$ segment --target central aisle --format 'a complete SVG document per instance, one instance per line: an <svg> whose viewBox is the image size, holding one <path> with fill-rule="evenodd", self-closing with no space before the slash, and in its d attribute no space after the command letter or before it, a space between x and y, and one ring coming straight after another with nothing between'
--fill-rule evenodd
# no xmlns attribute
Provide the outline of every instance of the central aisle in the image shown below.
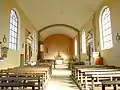
<svg viewBox="0 0 120 90"><path fill-rule="evenodd" d="M67 66L63 65L59 65L55 66L58 68L52 70L52 76L50 80L49 80L45 90L79 90L79 89L70 77L71 72L69 72L71 71L67 69Z"/></svg>

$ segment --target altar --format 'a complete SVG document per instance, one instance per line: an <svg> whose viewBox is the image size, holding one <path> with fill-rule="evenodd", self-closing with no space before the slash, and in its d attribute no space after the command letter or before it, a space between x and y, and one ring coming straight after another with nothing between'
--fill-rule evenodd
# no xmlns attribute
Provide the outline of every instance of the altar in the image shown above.
<svg viewBox="0 0 120 90"><path fill-rule="evenodd" d="M62 64L64 63L64 59L63 58L58 51L58 54L55 56L54 57L57 65Z"/></svg>
<svg viewBox="0 0 120 90"><path fill-rule="evenodd" d="M61 60L56 60L56 64L59 65L59 64L63 64L63 60L59 59Z"/></svg>

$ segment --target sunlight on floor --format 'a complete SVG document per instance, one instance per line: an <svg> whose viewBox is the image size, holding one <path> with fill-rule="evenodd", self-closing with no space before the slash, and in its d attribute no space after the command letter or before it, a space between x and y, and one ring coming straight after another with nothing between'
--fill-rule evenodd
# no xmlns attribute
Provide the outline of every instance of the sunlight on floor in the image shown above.
<svg viewBox="0 0 120 90"><path fill-rule="evenodd" d="M69 71L71 70L68 70L66 65L58 65L57 64L56 69L53 69L52 74L52 76L50 80L49 80L45 90L79 90L75 83L74 83L70 77L71 72Z"/></svg>

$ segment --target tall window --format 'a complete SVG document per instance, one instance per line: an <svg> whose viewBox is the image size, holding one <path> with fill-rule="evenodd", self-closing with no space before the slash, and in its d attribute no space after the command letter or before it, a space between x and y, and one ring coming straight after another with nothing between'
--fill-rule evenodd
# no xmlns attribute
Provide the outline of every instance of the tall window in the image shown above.
<svg viewBox="0 0 120 90"><path fill-rule="evenodd" d="M75 52L75 56L77 56L77 41L76 37L74 42Z"/></svg>
<svg viewBox="0 0 120 90"><path fill-rule="evenodd" d="M85 31L83 29L82 34L82 53L86 53L86 42Z"/></svg>
<svg viewBox="0 0 120 90"><path fill-rule="evenodd" d="M18 49L18 27L19 29L18 24L19 24L18 21L19 23L18 17L16 11L12 9L10 12L10 31L9 44L9 49L16 50Z"/></svg>
<svg viewBox="0 0 120 90"><path fill-rule="evenodd" d="M108 7L105 7L102 11L100 17L100 34L101 38L100 36L101 40L101 49L108 49L112 47L113 45L112 39L112 35L111 22L110 15L110 11Z"/></svg>
<svg viewBox="0 0 120 90"><path fill-rule="evenodd" d="M33 39L32 46L34 52L36 52L36 32L34 31L33 35Z"/></svg>

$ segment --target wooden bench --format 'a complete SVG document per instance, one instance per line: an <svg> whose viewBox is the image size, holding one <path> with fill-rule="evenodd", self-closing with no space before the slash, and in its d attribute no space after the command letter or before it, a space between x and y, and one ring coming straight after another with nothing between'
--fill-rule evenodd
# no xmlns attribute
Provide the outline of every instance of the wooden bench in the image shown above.
<svg viewBox="0 0 120 90"><path fill-rule="evenodd" d="M114 69L103 69L99 68L95 69L96 68L92 69L81 69L77 76L77 80L76 80L79 85L80 85L80 87L81 89L84 84L86 89L88 85L88 81L89 81L93 82L92 81L92 75L96 75L96 77L96 78L93 79L93 80L97 80L97 81L100 79L97 79L101 77L97 77L97 76L97 75L101 74L103 75L108 74L110 79L111 74L120 74L120 71L118 71ZM94 83L91 84L94 85ZM96 83L97 85L97 82Z"/></svg>
<svg viewBox="0 0 120 90"><path fill-rule="evenodd" d="M40 78L42 81L41 81L42 82L42 88L44 88L46 84L46 76L48 75L46 74L46 70L44 70L42 69L42 70L38 70L37 68L36 71L32 70L30 67L29 69L25 69L25 70L23 70L24 68L23 69L9 69L9 70L2 70L0 76L12 77L11 76L13 77L14 76L14 77L17 76L18 77L18 76L22 76L22 77L33 77L33 76L39 76L40 75ZM40 82L40 79L38 83L38 88L39 88L39 90L40 90L40 84L39 83ZM30 70L31 69L31 70ZM46 75L46 76L45 75Z"/></svg>
<svg viewBox="0 0 120 90"><path fill-rule="evenodd" d="M75 68L76 70L75 69L74 75L72 75L75 79L79 80L82 75L83 77L83 73L86 72L101 72L105 71L103 72L107 71L116 70L114 69L110 69L106 67L104 68Z"/></svg>
<svg viewBox="0 0 120 90"><path fill-rule="evenodd" d="M8 87L6 88L11 87L11 90L13 90L14 87L32 87L32 90L35 90L35 83L33 82L22 83L20 82L13 82L7 83L9 82L2 82L4 83L0 83L0 86L2 90L4 87Z"/></svg>
<svg viewBox="0 0 120 90"><path fill-rule="evenodd" d="M26 69L28 71L32 71L33 73L33 71L37 73L37 72L41 72L45 71L46 73L46 78L49 78L50 78L50 77L52 73L51 67L47 66L44 66L40 67L26 67L18 68L14 68L14 70L19 71L17 70L24 72L26 72ZM49 77L47 77L47 76L48 76Z"/></svg>
<svg viewBox="0 0 120 90"><path fill-rule="evenodd" d="M120 84L120 81L102 81L102 90L105 90L105 86L108 85L113 85L114 89L114 90L118 90L118 84Z"/></svg>
<svg viewBox="0 0 120 90"><path fill-rule="evenodd" d="M84 74L88 72L92 74L91 75L93 74L93 75L98 72L100 75L100 73L104 73L105 74L104 72L108 72L109 70L109 72L118 71L119 69L120 68L116 69L115 68L114 66L108 66L104 65L106 66L102 65L94 66L95 65L90 66L89 64L88 66L82 65L73 65L71 73L73 75L71 75L74 80L81 90L84 84L85 89L86 88L88 88L89 81L88 83L89 80L92 85L92 79L90 75L89 77L89 79L87 75ZM99 84L99 82L95 82L94 84ZM119 71L118 73L120 73ZM95 78L94 79L95 81Z"/></svg>
<svg viewBox="0 0 120 90"><path fill-rule="evenodd" d="M13 81L17 82L15 81L19 82L17 81L22 82L29 82L27 81L32 82L36 83L37 82L38 83L37 88L38 86L38 90L39 90L43 89L42 90L44 89L44 87L43 74L37 74L39 73L35 74L24 74L21 73L17 74L0 74L0 81L2 81L7 82L5 81L9 82ZM40 89L40 88L41 88L42 89Z"/></svg>
<svg viewBox="0 0 120 90"><path fill-rule="evenodd" d="M105 74L110 74L108 76L110 78L111 75L111 72L113 72L114 71L114 69L97 69L95 70L94 68L93 70L81 70L81 73L80 73L80 83L81 83L81 87L82 85L85 85L85 88L88 88L88 81L90 81L92 85L92 90L94 90L94 85L95 85L95 83L98 85L99 84L99 81L100 79L99 79L100 77L98 77L99 74L103 74L103 77ZM94 81L96 79L96 82L94 83ZM120 74L120 71L117 73ZM95 75L94 77L93 75ZM108 78L106 78L107 80ZM114 73L115 73L115 72ZM113 73L112 73L113 74ZM85 82L85 83L84 83Z"/></svg>
<svg viewBox="0 0 120 90"><path fill-rule="evenodd" d="M87 68L85 69L96 68L113 68L114 69L113 65L112 67L109 67L105 65L73 65L71 70L71 74L74 78L76 76L78 68L79 69L84 69Z"/></svg>
<svg viewBox="0 0 120 90"><path fill-rule="evenodd" d="M8 78L6 79L10 80L12 76L13 79L13 77L19 79L17 78L21 78L22 82L24 80L25 81L29 81L30 82L31 81L35 83L37 79L38 86L37 84L37 86L39 90L41 90L42 87L42 90L43 90L46 85L46 84L48 80L49 79L50 79L52 73L52 69L51 64L43 63L39 64L41 65L35 66L30 67L32 66L17 67L13 68L4 69L0 71L0 78L6 77L3 79ZM31 78L32 78L31 80L27 80Z"/></svg>
<svg viewBox="0 0 120 90"><path fill-rule="evenodd" d="M82 77L81 75L81 83L83 83L84 85L83 81L84 79L85 84L85 88L88 88L88 81L91 81L90 85L91 83L92 86L92 90L94 90L94 85L97 84L95 85L100 85L100 83L101 85L100 80L108 80L106 79L112 80L114 76L115 77L120 77L120 71L116 71L115 69L95 69L97 70L92 69L94 70L89 70L82 72L81 73ZM95 82L93 81L96 80Z"/></svg>
<svg viewBox="0 0 120 90"><path fill-rule="evenodd" d="M100 78L107 78L105 80L109 79L109 81L117 80L117 78L120 78L120 73L117 73L113 72L115 73L104 74L96 75L92 75L91 79L92 77L92 90L94 90L95 84L97 82L98 82L97 85L100 84L98 85L102 85L102 81L104 81L104 79L100 79ZM99 79L99 80L95 82L94 80L95 78L99 78ZM100 82L100 80L101 80L101 81Z"/></svg>

